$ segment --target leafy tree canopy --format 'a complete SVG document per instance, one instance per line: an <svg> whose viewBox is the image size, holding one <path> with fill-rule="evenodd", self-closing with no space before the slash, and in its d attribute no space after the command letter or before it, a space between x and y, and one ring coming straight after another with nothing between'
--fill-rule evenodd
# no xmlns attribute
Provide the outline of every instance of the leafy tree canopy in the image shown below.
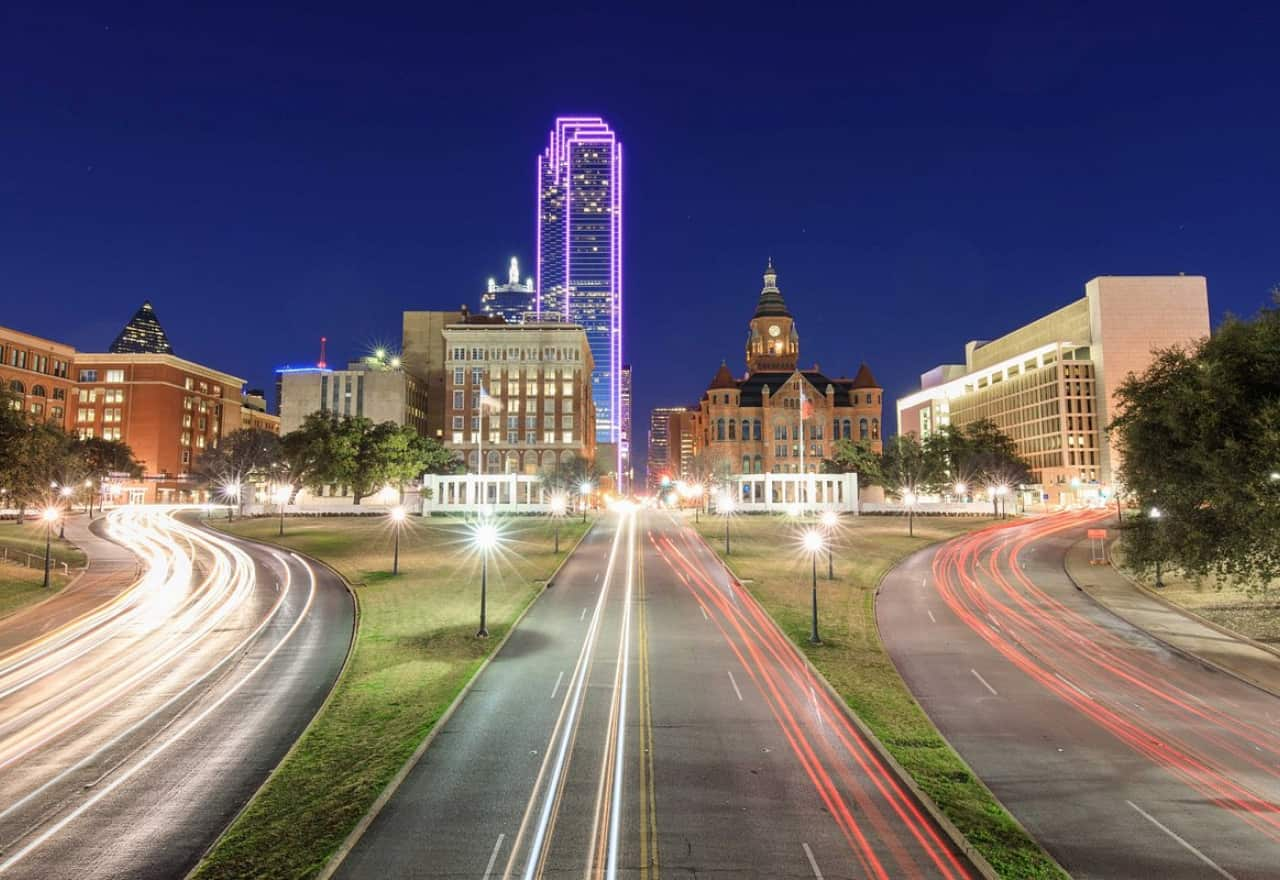
<svg viewBox="0 0 1280 880"><path fill-rule="evenodd" d="M1173 564L1194 576L1215 575L1247 584L1265 583L1280 576L1280 476L1280 426L1280 295L1277 291L1276 305L1263 309L1253 320L1228 319L1216 334L1188 348L1173 348L1157 352L1152 364L1141 376L1131 376L1117 389L1119 415L1109 427L1122 453L1122 485L1143 512L1131 521L1123 536L1127 559L1141 569L1152 569L1158 561Z"/></svg>

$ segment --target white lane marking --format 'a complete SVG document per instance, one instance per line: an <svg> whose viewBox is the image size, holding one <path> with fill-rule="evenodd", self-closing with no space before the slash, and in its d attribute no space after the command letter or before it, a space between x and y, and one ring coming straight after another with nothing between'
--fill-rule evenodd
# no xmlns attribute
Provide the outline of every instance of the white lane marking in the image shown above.
<svg viewBox="0 0 1280 880"><path fill-rule="evenodd" d="M935 617L931 610L927 610L928 617L933 623L937 622Z"/></svg>
<svg viewBox="0 0 1280 880"><path fill-rule="evenodd" d="M554 700L564 676L564 672L562 669L558 675L554 686L550 696L550 699Z"/></svg>
<svg viewBox="0 0 1280 880"><path fill-rule="evenodd" d="M814 688L811 685L810 690L810 695L813 708L816 717L819 723L823 723L823 721L820 709Z"/></svg>
<svg viewBox="0 0 1280 880"><path fill-rule="evenodd" d="M310 564L295 553L289 554L306 569L310 580L310 586L307 598L298 616L276 644L268 651L248 673L168 739L75 809L0 864L0 873L7 871L120 786L125 783L193 729L200 724L258 674L290 640L309 615L317 590L315 573Z"/></svg>
<svg viewBox="0 0 1280 880"><path fill-rule="evenodd" d="M1087 699L1092 699L1090 695L1082 689L1064 677L1060 674L1055 672L1054 675L1065 684Z"/></svg>
<svg viewBox="0 0 1280 880"><path fill-rule="evenodd" d="M983 686L991 692L991 694L998 696L998 693L995 688L990 685L976 670L971 668L971 672Z"/></svg>
<svg viewBox="0 0 1280 880"><path fill-rule="evenodd" d="M993 626L995 626L998 630L999 626L999 622L993 614L989 613L988 612L988 616L992 622Z"/></svg>
<svg viewBox="0 0 1280 880"><path fill-rule="evenodd" d="M1229 880L1236 880L1233 875L1222 868L1210 859L1202 852L1169 828L1163 824L1132 801L1126 800L1127 804L1162 831L1194 855L1220 876Z"/></svg>
<svg viewBox="0 0 1280 880"><path fill-rule="evenodd" d="M579 619L580 621L584 620L587 612L588 608L584 607L581 614Z"/></svg>
<svg viewBox="0 0 1280 880"><path fill-rule="evenodd" d="M600 579L600 573L601 572L597 571L593 582L598 583Z"/></svg>
<svg viewBox="0 0 1280 880"><path fill-rule="evenodd" d="M700 610L705 620L709 620L710 619L705 606L699 605Z"/></svg>
<svg viewBox="0 0 1280 880"><path fill-rule="evenodd" d="M922 586L927 586L927 576L923 577L922 578Z"/></svg>
<svg viewBox="0 0 1280 880"><path fill-rule="evenodd" d="M739 701L743 701L743 697L731 670L726 670L734 691Z"/></svg>
<svg viewBox="0 0 1280 880"><path fill-rule="evenodd" d="M498 837L487 864L482 880L489 880L491 874L505 837L505 833L500 833Z"/></svg>
<svg viewBox="0 0 1280 880"><path fill-rule="evenodd" d="M629 533L625 602L622 626L623 642L619 652L622 660L622 675L617 733L614 781L606 866L606 877L610 880L617 880L619 867L619 845L621 820L627 705L631 635L631 616L636 546L636 515L629 518Z"/></svg>
<svg viewBox="0 0 1280 880"><path fill-rule="evenodd" d="M823 874L819 868L813 853L808 843L806 841L802 846L814 875L817 880L824 880Z"/></svg>

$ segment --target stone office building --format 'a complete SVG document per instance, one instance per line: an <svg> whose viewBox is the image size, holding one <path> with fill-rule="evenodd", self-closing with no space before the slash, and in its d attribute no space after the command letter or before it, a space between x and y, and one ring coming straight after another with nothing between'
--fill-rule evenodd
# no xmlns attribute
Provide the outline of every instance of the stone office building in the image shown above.
<svg viewBox="0 0 1280 880"><path fill-rule="evenodd" d="M699 404L698 423L701 433L698 453L705 475L767 473L819 473L838 439L866 440L877 453L882 449L882 390L865 363L852 378L829 377L816 365L811 369L799 369L799 332L777 285L777 274L770 260L764 275L764 284L748 329L745 375L738 379L723 362Z"/></svg>

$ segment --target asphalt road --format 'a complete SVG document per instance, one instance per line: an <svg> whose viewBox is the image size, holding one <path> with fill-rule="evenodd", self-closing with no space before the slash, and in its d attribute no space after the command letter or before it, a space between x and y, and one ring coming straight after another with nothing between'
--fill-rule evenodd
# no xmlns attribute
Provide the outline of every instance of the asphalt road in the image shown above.
<svg viewBox="0 0 1280 880"><path fill-rule="evenodd" d="M1066 551L1107 517L1095 514L1068 514L980 532L913 555L885 578L877 605L881 637L908 684L941 731L1009 809L1076 878L1275 878L1280 866L1280 700L1172 650L1108 612L1076 589L1063 570Z"/></svg>
<svg viewBox="0 0 1280 880"><path fill-rule="evenodd" d="M35 615L41 636L17 645L0 621L0 878L171 878L184 876L265 779L322 704L346 656L354 624L354 605L342 583L326 569L273 549L227 537L173 518L171 510L123 507L109 515L105 530L142 560L142 578L100 585L106 600L87 609L82 589L71 593L65 607L56 597L13 622L29 635Z"/></svg>
<svg viewBox="0 0 1280 880"><path fill-rule="evenodd" d="M789 643L690 530L660 512L610 514L594 529L503 647L401 785L336 871L343 878L457 877L494 878L577 877L894 878L975 876L971 867L817 684Z"/></svg>

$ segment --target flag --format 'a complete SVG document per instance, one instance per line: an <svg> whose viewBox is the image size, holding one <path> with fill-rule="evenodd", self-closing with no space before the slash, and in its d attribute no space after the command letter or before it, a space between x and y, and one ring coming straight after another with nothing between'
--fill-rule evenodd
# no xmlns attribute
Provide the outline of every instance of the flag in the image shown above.
<svg viewBox="0 0 1280 880"><path fill-rule="evenodd" d="M813 406L811 401L802 389L800 393L801 415L801 420L810 419L813 415Z"/></svg>
<svg viewBox="0 0 1280 880"><path fill-rule="evenodd" d="M482 411L496 412L501 409L500 400L491 396L482 385L479 392L480 397L479 404Z"/></svg>

